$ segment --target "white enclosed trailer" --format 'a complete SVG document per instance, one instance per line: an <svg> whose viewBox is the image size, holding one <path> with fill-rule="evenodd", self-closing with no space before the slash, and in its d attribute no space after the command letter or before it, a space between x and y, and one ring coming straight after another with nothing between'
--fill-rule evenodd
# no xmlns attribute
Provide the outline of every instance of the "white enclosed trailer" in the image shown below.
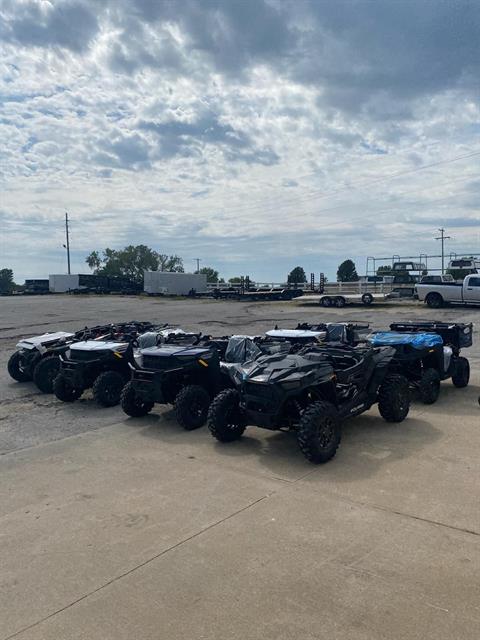
<svg viewBox="0 0 480 640"><path fill-rule="evenodd" d="M188 295L192 289L197 293L202 293L207 291L207 276L204 274L199 274L172 272L148 271L144 271L144 291L149 294Z"/></svg>
<svg viewBox="0 0 480 640"><path fill-rule="evenodd" d="M63 293L67 292L71 290L82 288L79 284L79 274L50 274L49 277L49 288L50 292L55 293Z"/></svg>

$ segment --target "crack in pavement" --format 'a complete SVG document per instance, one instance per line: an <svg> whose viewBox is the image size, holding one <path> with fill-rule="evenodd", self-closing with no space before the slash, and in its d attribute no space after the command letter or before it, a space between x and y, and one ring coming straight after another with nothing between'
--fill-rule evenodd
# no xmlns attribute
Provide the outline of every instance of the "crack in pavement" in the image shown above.
<svg viewBox="0 0 480 640"><path fill-rule="evenodd" d="M167 548L129 569L115 576L98 587L86 593L44 617L16 631L2 640L10 640L66 611L70 608L96 594L153 562L185 544L269 498L281 491L281 486L255 500L245 506L171 545ZM330 496L348 503L362 507L381 511L402 517L426 523L434 526L443 527L451 530L476 536L480 536L479 532L465 528L452 525L386 507L372 503L353 500L347 497L339 495L333 492ZM314 473L318 470L314 469L293 480L287 480L284 485L293 485Z"/></svg>
<svg viewBox="0 0 480 640"><path fill-rule="evenodd" d="M243 512L273 495L274 491L259 498L242 508L207 526L193 534L181 540L128 570L116 576L95 589L91 590L80 597L55 611L41 619L34 622L6 637L2 640L10 640L31 629L45 622L113 584L140 569L146 566L170 552L182 546L197 537Z"/></svg>

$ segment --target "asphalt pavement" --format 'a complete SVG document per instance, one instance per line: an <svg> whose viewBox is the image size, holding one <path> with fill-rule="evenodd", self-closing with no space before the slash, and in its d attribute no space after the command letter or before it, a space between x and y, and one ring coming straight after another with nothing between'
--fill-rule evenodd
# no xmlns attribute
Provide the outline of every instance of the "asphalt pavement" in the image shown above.
<svg viewBox="0 0 480 640"><path fill-rule="evenodd" d="M19 384L9 379L5 364L19 337L56 329L75 330L87 324L134 319L177 323L186 328L221 335L237 332L260 333L273 326L292 327L299 321L349 320L387 329L390 322L411 319L439 319L477 322L480 309L431 310L417 304L327 309L295 303L246 303L121 297L44 296L0 299L0 639L20 638L24 640L230 639L477 640L480 626L480 406L480 344L466 351L472 365L472 382L465 390L445 381L437 404L428 407L415 401L406 422L390 425L381 419L376 408L346 424L337 457L324 466L309 465L297 449L293 434L249 428L241 441L224 446L214 441L205 428L190 432L181 430L169 409L156 409L144 419L127 418L119 408L99 409L89 395L70 406L38 392L32 383Z"/></svg>

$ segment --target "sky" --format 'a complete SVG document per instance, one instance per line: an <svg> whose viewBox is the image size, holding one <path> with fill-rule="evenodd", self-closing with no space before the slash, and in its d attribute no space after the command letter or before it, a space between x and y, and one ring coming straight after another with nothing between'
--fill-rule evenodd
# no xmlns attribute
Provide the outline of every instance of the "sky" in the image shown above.
<svg viewBox="0 0 480 640"><path fill-rule="evenodd" d="M67 210L71 220L72 272L88 272L84 258L93 250L144 243L162 253L182 255L187 272L199 265L215 267L224 278L248 274L253 280L280 282L294 266L335 279L337 265L346 258L354 258L359 273L365 273L366 256L407 256L439 252L438 227L447 229L446 251L461 255L480 251L480 3L450 0L397 1L179 0L0 0L0 266L13 268L16 281L66 271L64 216Z"/></svg>

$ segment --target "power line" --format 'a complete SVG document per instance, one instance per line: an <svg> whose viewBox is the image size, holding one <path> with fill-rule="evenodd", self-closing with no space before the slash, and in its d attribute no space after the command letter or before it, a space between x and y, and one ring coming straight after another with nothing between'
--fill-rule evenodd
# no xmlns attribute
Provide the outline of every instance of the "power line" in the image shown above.
<svg viewBox="0 0 480 640"><path fill-rule="evenodd" d="M327 192L317 189L304 196L296 196L283 201L280 205L275 205L275 209L279 206L286 206L310 201L311 200L318 200L326 198L346 192L350 192L358 188L367 187L402 176L414 174L433 167L450 164L465 159L475 157L480 155L480 150L472 153L462 155L452 158L438 161L410 169L405 170L384 175L369 181L362 181L354 183L347 187ZM256 209L261 209L261 211L268 211L272 208L263 204L261 200L245 207L239 207L231 206L227 209L232 212L250 212Z"/></svg>
<svg viewBox="0 0 480 640"><path fill-rule="evenodd" d="M344 191L350 191L358 186L367 186L400 176L419 172L431 167L448 164L464 159L475 157L480 155L480 151L475 152L440 161L405 171L393 173L376 179L369 182L357 183L346 189L338 190L329 194L322 194L316 199L321 199L335 195ZM373 216L383 215L397 209L389 209L373 213L369 216L364 214L346 219L341 222L345 223L349 223L359 219L367 220ZM47 221L43 222L37 221L22 221L18 220L3 220L11 224L28 224L29 226L33 224L51 224ZM345 208L345 204L335 206L317 210L314 215L329 212ZM445 198L434 200L430 200L426 205L444 201L450 199L454 195L450 195ZM297 201L306 201L314 198L314 195L310 194L303 197L298 197ZM322 224L322 229L336 227L339 222L332 224ZM442 186L460 180L457 179L442 183ZM469 176L461 178L461 182L476 174L470 174ZM68 214L66 214L66 233L68 230ZM247 212L252 211L254 207L250 207L244 210ZM199 269L199 263L200 259L197 260L197 272ZM268 206L261 209L266 212L268 211ZM228 211L235 212L235 209L229 208ZM431 189L431 185L425 188ZM413 196L416 192L410 192ZM68 261L69 263L69 249L68 251Z"/></svg>

